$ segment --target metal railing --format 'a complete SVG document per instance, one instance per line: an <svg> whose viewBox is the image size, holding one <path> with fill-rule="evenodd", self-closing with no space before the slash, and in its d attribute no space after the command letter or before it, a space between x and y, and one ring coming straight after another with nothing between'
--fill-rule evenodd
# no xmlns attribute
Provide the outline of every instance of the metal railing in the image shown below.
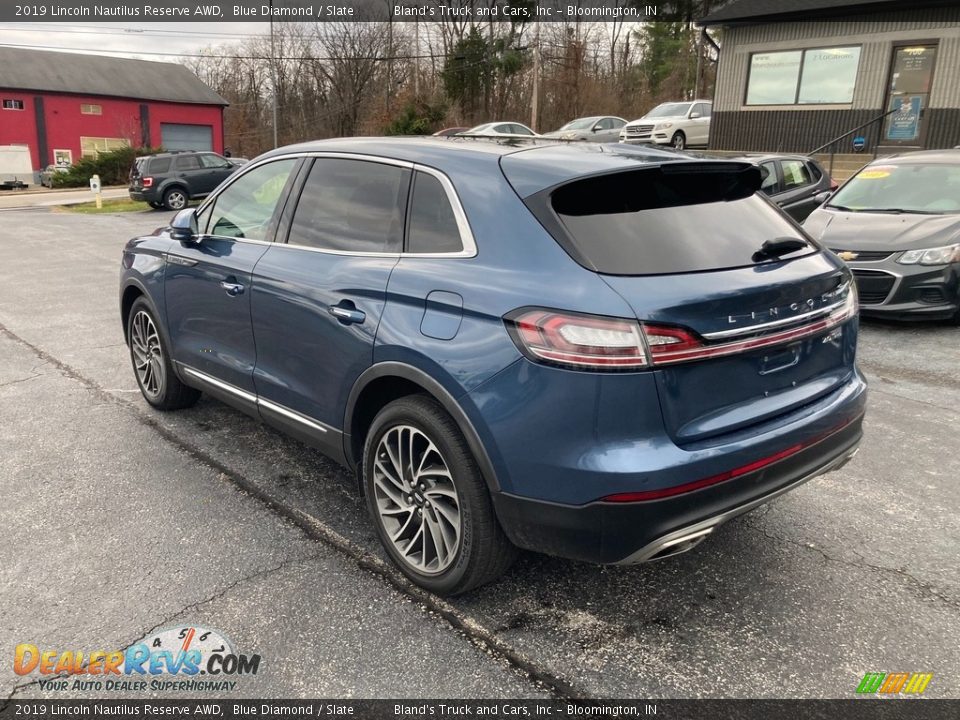
<svg viewBox="0 0 960 720"><path fill-rule="evenodd" d="M876 124L878 125L878 131L875 140L872 144L872 155L875 160L880 138L879 123L884 119L898 110L898 108L894 108L883 113L860 125L836 137L806 154L810 156L823 152L826 148L830 147L828 170L828 174L832 174L833 170L834 158L836 151L835 147L836 143L861 131Z"/></svg>

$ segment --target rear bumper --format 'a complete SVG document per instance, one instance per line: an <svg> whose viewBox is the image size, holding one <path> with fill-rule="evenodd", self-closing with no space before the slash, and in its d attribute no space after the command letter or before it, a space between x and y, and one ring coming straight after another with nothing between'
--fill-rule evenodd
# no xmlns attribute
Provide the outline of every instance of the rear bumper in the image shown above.
<svg viewBox="0 0 960 720"><path fill-rule="evenodd" d="M692 548L727 520L748 511L813 478L841 467L855 455L861 438L863 417L862 413L835 433L791 456L754 472L709 487L661 500L625 503L594 502L578 506L548 502L502 493L495 494L494 501L501 524L512 541L520 547L562 557L602 564L635 564L672 555Z"/></svg>
<svg viewBox="0 0 960 720"><path fill-rule="evenodd" d="M145 202L157 202L156 192L151 189L146 189L139 190L131 188L128 188L128 193L131 200Z"/></svg>

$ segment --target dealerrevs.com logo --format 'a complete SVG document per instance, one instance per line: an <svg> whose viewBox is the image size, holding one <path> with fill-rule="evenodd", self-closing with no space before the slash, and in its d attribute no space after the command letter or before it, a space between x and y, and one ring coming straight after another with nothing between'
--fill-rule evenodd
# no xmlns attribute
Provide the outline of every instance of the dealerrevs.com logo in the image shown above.
<svg viewBox="0 0 960 720"><path fill-rule="evenodd" d="M917 696L922 694L930 683L933 677L933 673L909 673L905 672L897 673L867 672L856 689L857 694L868 695L895 696L899 695L910 696Z"/></svg>
<svg viewBox="0 0 960 720"><path fill-rule="evenodd" d="M256 675L260 668L261 656L236 653L229 639L217 631L194 626L164 629L123 650L109 651L58 650L42 649L31 643L17 644L14 654L14 672L21 676L33 673L48 677L39 680L40 689L54 691L77 690L130 692L163 690L202 691L230 691L238 687L237 676Z"/></svg>

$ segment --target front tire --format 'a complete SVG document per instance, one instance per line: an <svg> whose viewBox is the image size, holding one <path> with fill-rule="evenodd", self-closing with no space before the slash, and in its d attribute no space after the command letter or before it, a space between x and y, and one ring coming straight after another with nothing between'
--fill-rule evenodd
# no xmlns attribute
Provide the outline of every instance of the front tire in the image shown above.
<svg viewBox="0 0 960 720"><path fill-rule="evenodd" d="M420 586L440 595L460 594L493 580L507 570L517 552L499 526L485 482L466 442L452 418L431 398L421 395L403 397L387 405L374 419L365 443L362 472L368 508L381 542L391 559L407 577Z"/></svg>
<svg viewBox="0 0 960 720"><path fill-rule="evenodd" d="M198 390L184 385L174 373L168 349L158 329L159 325L148 303L142 297L133 302L128 319L128 340L131 360L135 376L142 395L149 404L160 410L175 410L190 407L196 403L201 394Z"/></svg>
<svg viewBox="0 0 960 720"><path fill-rule="evenodd" d="M674 149L681 151L686 148L686 139L685 135L682 131L678 131L674 133L671 139L671 143Z"/></svg>

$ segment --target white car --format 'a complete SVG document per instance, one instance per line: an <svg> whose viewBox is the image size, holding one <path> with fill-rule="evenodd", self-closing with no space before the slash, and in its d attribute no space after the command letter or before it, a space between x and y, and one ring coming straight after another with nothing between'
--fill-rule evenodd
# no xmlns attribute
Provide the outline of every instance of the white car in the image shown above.
<svg viewBox="0 0 960 720"><path fill-rule="evenodd" d="M672 145L675 149L682 150L690 146L706 146L708 142L712 102L704 100L695 100L684 102L673 102L660 104L641 118L626 124L620 133L620 142L634 144L650 143L664 145Z"/></svg>
<svg viewBox="0 0 960 720"><path fill-rule="evenodd" d="M538 137L538 134L523 124L512 122L493 122L479 125L458 134L462 136L486 136L512 138L519 138Z"/></svg>

